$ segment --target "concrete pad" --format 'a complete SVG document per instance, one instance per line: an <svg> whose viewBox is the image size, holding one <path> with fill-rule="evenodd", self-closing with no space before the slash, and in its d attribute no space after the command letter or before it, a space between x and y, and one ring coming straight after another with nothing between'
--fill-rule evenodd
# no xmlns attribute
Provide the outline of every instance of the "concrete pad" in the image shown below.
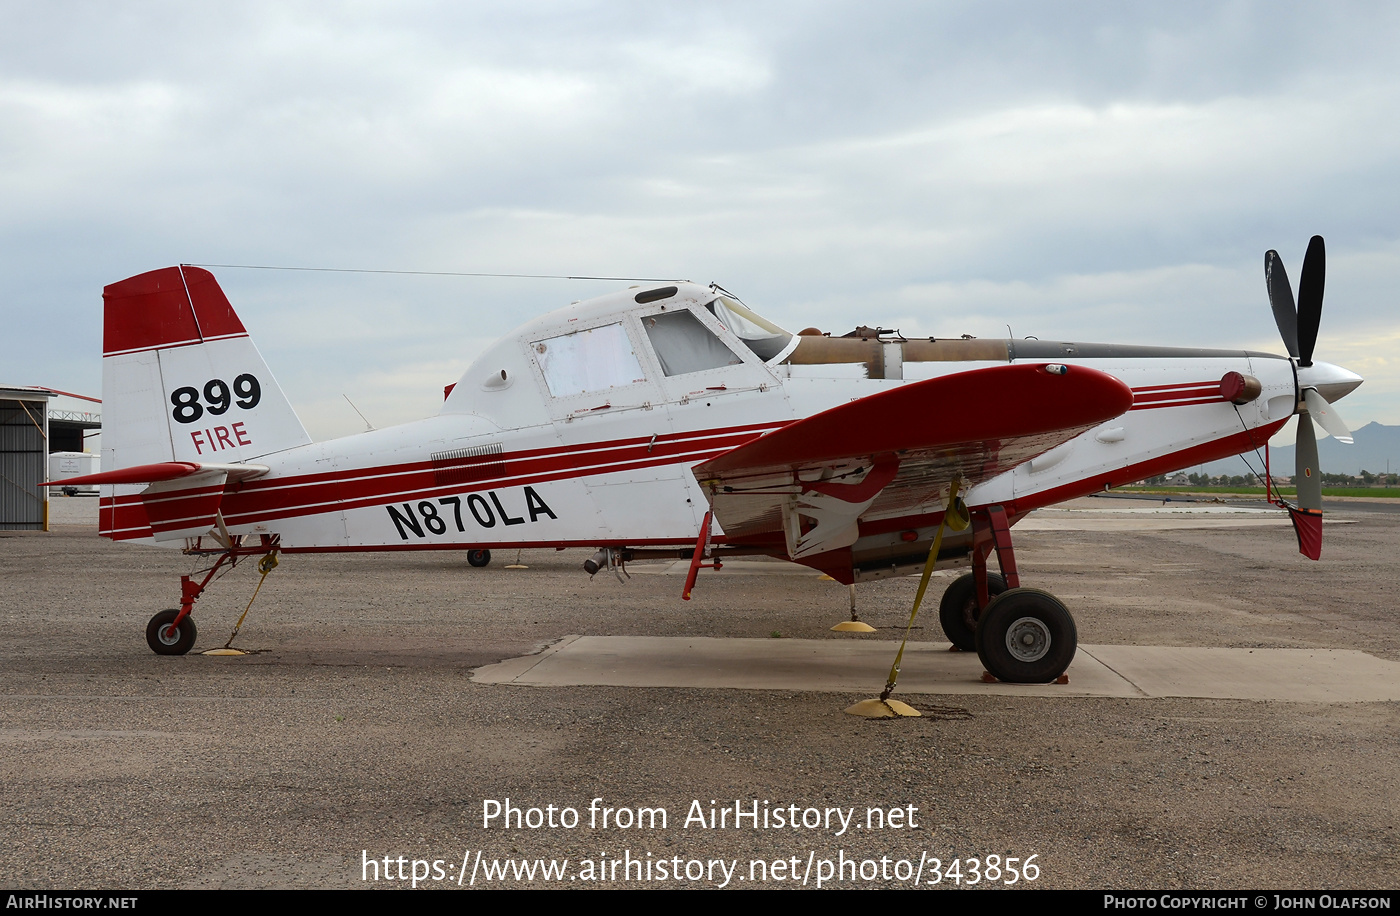
<svg viewBox="0 0 1400 916"><path fill-rule="evenodd" d="M538 655L509 660L473 671L474 682L554 687L577 686L694 687L878 693L883 686L898 647L898 642L743 638L567 636ZM947 643L913 643L906 649L898 685L901 693L989 693L1103 696L1138 696L1140 692L1095 659L1082 653L1070 670L1071 685L983 685L980 680L983 669L975 653L949 652Z"/></svg>
<svg viewBox="0 0 1400 916"><path fill-rule="evenodd" d="M1066 697L1188 697L1337 703L1400 700L1400 665L1351 650L1248 649L1112 646L1082 646L1070 668L1068 685L1019 685L981 682L982 667L975 653L950 652L944 643L913 643L906 650L899 679L900 694L977 694ZM883 685L899 643L887 640L860 641L690 637L568 636L538 653L474 670L472 680L481 683L550 687L597 686L760 689L876 693Z"/></svg>
<svg viewBox="0 0 1400 916"><path fill-rule="evenodd" d="M1260 648L1256 649L1129 646L1080 647L1091 652L1100 662L1129 679L1148 696L1273 700L1332 703L1400 700L1400 663L1383 660L1356 650Z"/></svg>

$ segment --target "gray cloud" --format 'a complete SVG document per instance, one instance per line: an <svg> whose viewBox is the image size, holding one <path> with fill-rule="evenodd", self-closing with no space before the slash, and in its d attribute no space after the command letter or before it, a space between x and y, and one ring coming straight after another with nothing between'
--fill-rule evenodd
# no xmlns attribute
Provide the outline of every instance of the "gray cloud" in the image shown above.
<svg viewBox="0 0 1400 916"><path fill-rule="evenodd" d="M1394 339L1396 236L1400 11L1386 5L1177 4L1173 5L923 4L341 4L3 4L0 71L0 305L16 335L45 341L8 358L4 381L97 391L101 285L175 261L714 278L789 326L897 323L929 333L1022 331L1046 336L1277 347L1262 284L1262 251L1277 246L1295 273L1309 234L1326 234L1332 259L1322 341L1361 358L1356 341ZM218 275L308 424L320 436L360 428L340 395L347 392L380 425L426 414L475 352L519 320L617 284L430 279L219 270ZM1376 356L1368 383L1344 404L1349 421L1400 423L1400 367Z"/></svg>

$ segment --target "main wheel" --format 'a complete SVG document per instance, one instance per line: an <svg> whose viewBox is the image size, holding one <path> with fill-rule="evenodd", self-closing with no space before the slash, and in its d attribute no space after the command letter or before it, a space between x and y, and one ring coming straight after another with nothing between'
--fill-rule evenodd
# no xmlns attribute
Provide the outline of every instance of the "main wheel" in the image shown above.
<svg viewBox="0 0 1400 916"><path fill-rule="evenodd" d="M949 641L961 651L976 651L976 633L980 611L978 607L974 574L969 573L955 580L944 592L939 609L941 626ZM1002 575L988 572L987 579L989 596L993 599L1005 591L1007 586Z"/></svg>
<svg viewBox="0 0 1400 916"><path fill-rule="evenodd" d="M491 558L490 550L480 549L468 551L467 556L468 563L474 567L484 567L488 565Z"/></svg>
<svg viewBox="0 0 1400 916"><path fill-rule="evenodd" d="M1001 681L1013 683L1046 683L1054 680L1066 671L1074 657L1077 647L1077 631L1072 616L1062 603L1048 592L1031 588L1018 588L1004 592L990 603L982 613L976 633L976 649L985 668Z"/></svg>
<svg viewBox="0 0 1400 916"><path fill-rule="evenodd" d="M158 655L182 655L188 653L196 640L197 628L192 617L186 616L177 628L171 626L180 612L175 609L168 609L155 614L147 624L146 635L149 647Z"/></svg>

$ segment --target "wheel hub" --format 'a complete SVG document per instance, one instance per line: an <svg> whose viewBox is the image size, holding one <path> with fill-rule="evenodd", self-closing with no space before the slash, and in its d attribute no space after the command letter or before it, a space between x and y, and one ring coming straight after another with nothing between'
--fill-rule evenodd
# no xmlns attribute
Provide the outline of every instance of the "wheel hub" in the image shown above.
<svg viewBox="0 0 1400 916"><path fill-rule="evenodd" d="M964 605L962 611L962 617L964 625L971 631L975 632L977 627L980 609L978 607L975 592L970 599Z"/></svg>
<svg viewBox="0 0 1400 916"><path fill-rule="evenodd" d="M1007 630L1005 640L1008 652L1020 662L1031 663L1039 660L1048 654L1052 640L1049 629L1043 621L1033 617L1023 617L1013 622Z"/></svg>
<svg viewBox="0 0 1400 916"><path fill-rule="evenodd" d="M158 632L158 637L163 644L168 645L175 645L179 640L180 634L177 628L172 624L162 627Z"/></svg>

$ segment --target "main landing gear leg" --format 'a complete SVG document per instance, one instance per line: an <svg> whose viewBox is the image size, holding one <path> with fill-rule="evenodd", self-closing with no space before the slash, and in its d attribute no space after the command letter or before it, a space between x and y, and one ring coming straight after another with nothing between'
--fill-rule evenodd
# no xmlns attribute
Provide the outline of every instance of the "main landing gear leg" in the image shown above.
<svg viewBox="0 0 1400 916"><path fill-rule="evenodd" d="M986 510L977 512L973 519L972 572L957 579L946 589L940 603L940 624L955 651L976 651L976 633L981 615L994 597L1020 584L1010 537L1010 526L1002 506L993 506ZM988 572L988 557L995 548L1001 574Z"/></svg>
<svg viewBox="0 0 1400 916"><path fill-rule="evenodd" d="M1074 620L1062 602L1046 591L1021 586L1005 510L999 504L977 514L974 531L973 573L955 582L949 593L965 579L972 579L971 587L963 586L971 594L980 610L975 623L975 648L990 677L1012 683L1068 683L1065 674L1077 651L1077 631ZM1002 576L988 573L986 560L991 551L995 549Z"/></svg>

